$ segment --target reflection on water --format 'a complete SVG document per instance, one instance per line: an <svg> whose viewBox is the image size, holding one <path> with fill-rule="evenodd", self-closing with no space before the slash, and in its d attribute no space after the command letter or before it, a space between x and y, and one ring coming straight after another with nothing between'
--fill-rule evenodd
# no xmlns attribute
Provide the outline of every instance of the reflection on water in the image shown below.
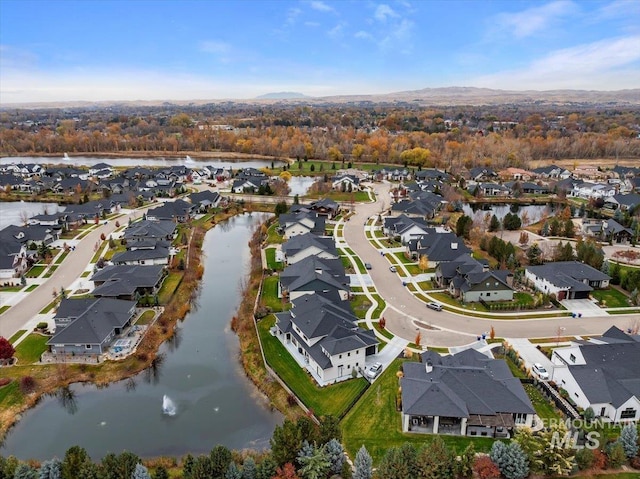
<svg viewBox="0 0 640 479"><path fill-rule="evenodd" d="M234 449L267 447L275 425L282 421L282 416L268 409L268 400L260 395L246 377L238 361L240 353L237 338L229 329L229 322L239 305L238 282L246 274L250 256L247 245L252 231L267 217L263 213L235 218L227 229L217 227L207 233L203 246L208 255L202 260L205 268L197 311L192 311L176 331L176 336L161 347L158 358L152 366L135 377L101 388L92 385L74 384L54 397L46 397L11 430L0 452L4 456L12 454L20 458L48 459L54 456L62 457L68 448L76 444L84 446L93 459L98 460L109 452L131 451L143 457L208 453L214 445L221 444ZM165 394L174 402L178 412L174 417L164 416L161 406Z"/></svg>

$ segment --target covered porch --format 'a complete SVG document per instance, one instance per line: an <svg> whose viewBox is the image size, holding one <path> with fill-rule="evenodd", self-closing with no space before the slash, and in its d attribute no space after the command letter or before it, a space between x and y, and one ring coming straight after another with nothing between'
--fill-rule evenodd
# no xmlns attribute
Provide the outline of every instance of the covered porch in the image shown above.
<svg viewBox="0 0 640 479"><path fill-rule="evenodd" d="M457 435L466 435L467 423L467 418L440 416L404 415L403 415L405 424L404 431L410 432L434 434Z"/></svg>
<svg viewBox="0 0 640 479"><path fill-rule="evenodd" d="M515 426L513 414L500 413L496 415L471 415L468 420L467 435L471 436L492 437L497 437L510 438L510 432Z"/></svg>

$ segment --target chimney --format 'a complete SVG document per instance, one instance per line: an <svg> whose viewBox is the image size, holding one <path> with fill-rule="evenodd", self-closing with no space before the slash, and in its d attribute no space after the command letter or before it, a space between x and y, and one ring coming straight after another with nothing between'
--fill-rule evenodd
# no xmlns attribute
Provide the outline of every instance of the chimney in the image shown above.
<svg viewBox="0 0 640 479"><path fill-rule="evenodd" d="M508 274L506 277L506 282L509 287L513 287L514 277L514 275L512 274Z"/></svg>
<svg viewBox="0 0 640 479"><path fill-rule="evenodd" d="M433 370L433 366L431 360L427 360L425 367L427 373L431 373Z"/></svg>
<svg viewBox="0 0 640 479"><path fill-rule="evenodd" d="M452 242L451 245L451 249L453 250L457 250L458 248L458 243L456 242Z"/></svg>

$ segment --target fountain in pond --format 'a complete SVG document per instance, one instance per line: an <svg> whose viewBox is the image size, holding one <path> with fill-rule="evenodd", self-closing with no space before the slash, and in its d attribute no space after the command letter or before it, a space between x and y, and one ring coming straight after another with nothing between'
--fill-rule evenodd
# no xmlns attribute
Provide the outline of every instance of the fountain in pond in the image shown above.
<svg viewBox="0 0 640 479"><path fill-rule="evenodd" d="M174 416L177 412L175 403L165 394L163 397L162 410L164 415Z"/></svg>

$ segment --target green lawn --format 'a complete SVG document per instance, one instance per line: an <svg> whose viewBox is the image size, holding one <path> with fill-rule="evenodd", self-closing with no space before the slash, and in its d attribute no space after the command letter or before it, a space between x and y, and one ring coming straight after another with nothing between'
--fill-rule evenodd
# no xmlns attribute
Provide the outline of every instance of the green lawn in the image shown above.
<svg viewBox="0 0 640 479"><path fill-rule="evenodd" d="M34 265L25 275L26 277L33 278L39 277L42 274L46 267L45 265Z"/></svg>
<svg viewBox="0 0 640 479"><path fill-rule="evenodd" d="M144 325L148 324L152 321L155 316L155 312L151 310L147 310L141 315L135 323L137 325Z"/></svg>
<svg viewBox="0 0 640 479"><path fill-rule="evenodd" d="M392 255L398 260L397 262L405 264L417 264L414 260L406 258L405 254L402 252L397 252Z"/></svg>
<svg viewBox="0 0 640 479"><path fill-rule="evenodd" d="M27 330L18 330L9 340L9 342L12 344L20 338L26 331Z"/></svg>
<svg viewBox="0 0 640 479"><path fill-rule="evenodd" d="M1 307L0 308L0 314L1 314L8 310L12 306L5 305Z"/></svg>
<svg viewBox="0 0 640 479"><path fill-rule="evenodd" d="M372 324L374 324L374 328L383 336L388 339L393 339L394 335L385 328L384 329L380 326L378 322L376 322Z"/></svg>
<svg viewBox="0 0 640 479"><path fill-rule="evenodd" d="M523 292L515 292L514 295L514 302L527 306L532 305L534 304L534 300L533 296L527 293Z"/></svg>
<svg viewBox="0 0 640 479"><path fill-rule="evenodd" d="M500 359L504 360L507 364L513 376L519 379L526 379L527 377L526 373L519 368L508 356L504 356L494 352L494 356L496 359Z"/></svg>
<svg viewBox="0 0 640 479"><path fill-rule="evenodd" d="M57 299L55 299L45 307L39 314L45 314L49 312L55 307L57 303Z"/></svg>
<svg viewBox="0 0 640 479"><path fill-rule="evenodd" d="M19 285L17 286L12 286L2 287L0 288L0 292L18 292L22 290L23 286Z"/></svg>
<svg viewBox="0 0 640 479"><path fill-rule="evenodd" d="M562 415L549 400L547 400L539 390L532 384L522 384L531 401L538 416L543 420L554 419L558 420L563 419Z"/></svg>
<svg viewBox="0 0 640 479"><path fill-rule="evenodd" d="M55 271L56 271L58 267L57 265L52 265L46 273L45 272L44 278L48 278L52 276Z"/></svg>
<svg viewBox="0 0 640 479"><path fill-rule="evenodd" d="M65 251L56 259L55 264L58 265L62 263L69 253L69 251Z"/></svg>
<svg viewBox="0 0 640 479"><path fill-rule="evenodd" d="M373 310L372 317L373 319L377 319L379 318L386 307L386 303L379 295L375 294L372 294L373 298L377 301L377 306L374 311Z"/></svg>
<svg viewBox="0 0 640 479"><path fill-rule="evenodd" d="M22 401L22 394L19 388L19 383L15 380L5 386L0 388L0 407L9 407L18 404Z"/></svg>
<svg viewBox="0 0 640 479"><path fill-rule="evenodd" d="M361 294L359 295L354 295L350 303L355 315L360 319L364 319L368 310L372 304L365 294Z"/></svg>
<svg viewBox="0 0 640 479"><path fill-rule="evenodd" d="M278 297L278 288L279 276L271 276L265 278L263 282L261 300L264 305L268 307L274 312L279 312L283 311L283 303L282 299Z"/></svg>
<svg viewBox="0 0 640 479"><path fill-rule="evenodd" d="M16 347L15 357L19 360L18 364L22 365L31 364L39 361L41 355L47 348L46 343L49 337L38 334L30 334L21 342Z"/></svg>
<svg viewBox="0 0 640 479"><path fill-rule="evenodd" d="M276 248L268 248L265 250L265 254L268 268L277 271L284 269L284 263L279 261L275 261L276 252Z"/></svg>
<svg viewBox="0 0 640 479"><path fill-rule="evenodd" d="M158 299L159 303L163 305L168 303L171 297L178 286L184 274L180 272L170 272L167 276L163 281L162 285L158 293Z"/></svg>
<svg viewBox="0 0 640 479"><path fill-rule="evenodd" d="M30 286L24 291L26 292L30 292L36 289L39 285L35 284Z"/></svg>
<svg viewBox="0 0 640 479"><path fill-rule="evenodd" d="M618 290L613 288L601 290L594 290L590 293L592 297L598 300L599 306L609 308L622 307L626 307L630 306L627 296Z"/></svg>
<svg viewBox="0 0 640 479"><path fill-rule="evenodd" d="M368 193L364 191L358 191L350 193L348 192L332 191L328 193L321 195L308 195L304 197L306 198L313 199L328 198L334 201L339 202L349 202L353 200L355 202L368 202L370 201Z"/></svg>
<svg viewBox="0 0 640 479"><path fill-rule="evenodd" d="M277 338L270 335L269 330L275 323L275 317L271 315L258 323L258 329L265 356L269 364L306 406L312 410L317 416L332 415L341 418L354 402L368 386L368 382L364 378L352 379L321 388L311 379L310 375L300 367Z"/></svg>
<svg viewBox="0 0 640 479"><path fill-rule="evenodd" d="M375 383L368 389L342 421L343 442L350 457L354 457L359 448L364 444L372 457L376 466L388 448L408 442L420 446L432 440L433 435L403 433L401 429L401 414L396 409L396 395L399 385L396 375L400 365L404 360L396 359L383 373ZM478 452L488 452L494 439L442 435L441 437L449 447L455 447L457 451L462 451L471 441Z"/></svg>
<svg viewBox="0 0 640 479"><path fill-rule="evenodd" d="M93 273L90 271L86 271L81 274L81 277L87 277Z"/></svg>
<svg viewBox="0 0 640 479"><path fill-rule="evenodd" d="M267 243L272 244L279 244L284 242L283 236L277 233L277 229L279 225L276 221L275 223L268 228L268 230Z"/></svg>

